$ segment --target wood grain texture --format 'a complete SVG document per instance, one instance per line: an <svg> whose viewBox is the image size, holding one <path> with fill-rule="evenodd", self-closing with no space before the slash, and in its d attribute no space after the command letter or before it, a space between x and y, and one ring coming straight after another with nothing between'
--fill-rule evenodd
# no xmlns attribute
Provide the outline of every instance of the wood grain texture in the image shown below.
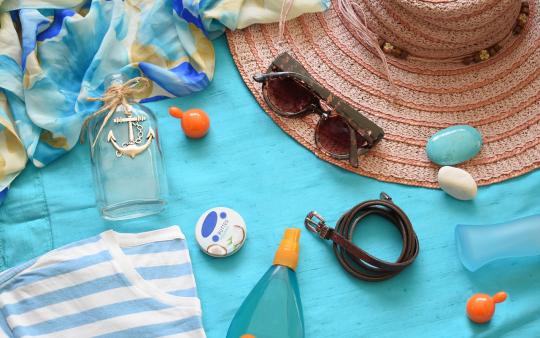
<svg viewBox="0 0 540 338"><path fill-rule="evenodd" d="M209 338L223 338L230 321L244 298L270 265L285 227L303 227L303 219L310 210L318 210L332 225L342 213L360 201L377 198L381 191L387 192L410 217L420 240L420 254L416 262L395 278L385 282L373 284L352 279L338 265L329 244L302 230L300 259L298 273L308 338L357 337L536 337L540 331L538 296L540 280L540 258L510 260L490 265L476 273L467 273L458 261L454 240L454 226L459 223L493 223L540 212L540 171L504 183L482 188L473 202L456 201L440 191L385 183L355 175L321 161L283 133L261 110L241 80L233 64L224 39L215 42L217 58L215 81L203 92L189 97L149 105L158 113L161 141L164 149L171 195L167 210L160 215L122 223L107 223L100 218L95 207L87 145L80 146L63 158L42 170L29 168L16 180L4 205L0 208L2 269L20 263L61 245L113 228L118 231L135 232L179 224L187 236L203 310L204 324ZM194 224L205 210L216 206L231 207L242 214L248 225L246 246L233 256L225 259L211 258L200 252L194 238ZM392 226L369 218L358 230L354 239L370 252L388 259L396 258L399 248L399 236ZM464 312L467 298L475 292L494 293L501 290L509 292L509 300L499 305L493 323L480 327L469 323ZM211 118L211 131L205 139L188 141L181 132L178 121L169 117L166 110L172 103L184 109L194 107L206 109Z"/></svg>

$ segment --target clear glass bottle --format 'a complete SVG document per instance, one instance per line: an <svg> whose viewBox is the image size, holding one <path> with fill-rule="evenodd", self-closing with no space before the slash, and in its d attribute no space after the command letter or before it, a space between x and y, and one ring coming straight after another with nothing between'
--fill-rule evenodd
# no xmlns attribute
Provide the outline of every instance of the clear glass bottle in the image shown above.
<svg viewBox="0 0 540 338"><path fill-rule="evenodd" d="M157 213L163 210L167 193L167 182L159 142L157 122L154 112L129 98L128 103L131 109L126 113L123 106L119 105L98 136L98 131L103 123L107 112L92 120L88 129L88 139L90 146L97 206L102 216L109 220L120 220L140 217ZM119 73L108 76L105 82L106 89L112 85L120 85L126 81L125 77Z"/></svg>

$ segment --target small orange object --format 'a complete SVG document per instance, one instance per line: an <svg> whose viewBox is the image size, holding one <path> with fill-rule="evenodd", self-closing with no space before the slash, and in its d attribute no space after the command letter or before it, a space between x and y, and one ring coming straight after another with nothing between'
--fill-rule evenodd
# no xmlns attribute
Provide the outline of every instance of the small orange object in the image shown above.
<svg viewBox="0 0 540 338"><path fill-rule="evenodd" d="M300 229L296 228L287 228L284 233L284 234L274 258L273 265L279 265L286 266L293 270L296 270L298 262L299 252Z"/></svg>
<svg viewBox="0 0 540 338"><path fill-rule="evenodd" d="M179 108L173 106L169 108L169 114L174 117L181 119L181 126L184 132L188 137L193 138L200 138L204 137L207 133L209 129L210 125L210 120L207 114L203 110L199 109L190 109L184 112Z"/></svg>
<svg viewBox="0 0 540 338"><path fill-rule="evenodd" d="M484 323L489 322L492 318L495 311L495 304L503 302L507 299L507 292L498 292L492 297L486 294L481 294L481 293L473 295L468 301L466 306L467 312L468 317L474 322L479 323Z"/></svg>

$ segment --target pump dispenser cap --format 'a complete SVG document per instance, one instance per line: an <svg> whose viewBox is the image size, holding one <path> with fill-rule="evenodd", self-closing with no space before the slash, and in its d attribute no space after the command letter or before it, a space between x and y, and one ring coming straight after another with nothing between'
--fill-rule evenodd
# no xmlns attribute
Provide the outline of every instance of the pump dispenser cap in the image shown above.
<svg viewBox="0 0 540 338"><path fill-rule="evenodd" d="M274 258L273 265L279 265L288 267L293 270L295 270L298 263L299 249L300 229L296 228L287 228L284 234Z"/></svg>

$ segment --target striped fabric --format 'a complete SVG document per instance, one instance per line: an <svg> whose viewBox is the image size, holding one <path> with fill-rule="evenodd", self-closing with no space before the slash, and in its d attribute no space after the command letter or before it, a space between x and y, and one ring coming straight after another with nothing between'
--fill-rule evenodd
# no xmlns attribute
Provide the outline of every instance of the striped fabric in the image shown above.
<svg viewBox="0 0 540 338"><path fill-rule="evenodd" d="M136 234L126 234L107 231L98 236L74 243L50 252L35 260L18 267L7 270L0 274L0 337L138 337L171 337L193 338L205 337L201 317L201 309L184 235L176 225L165 229Z"/></svg>

